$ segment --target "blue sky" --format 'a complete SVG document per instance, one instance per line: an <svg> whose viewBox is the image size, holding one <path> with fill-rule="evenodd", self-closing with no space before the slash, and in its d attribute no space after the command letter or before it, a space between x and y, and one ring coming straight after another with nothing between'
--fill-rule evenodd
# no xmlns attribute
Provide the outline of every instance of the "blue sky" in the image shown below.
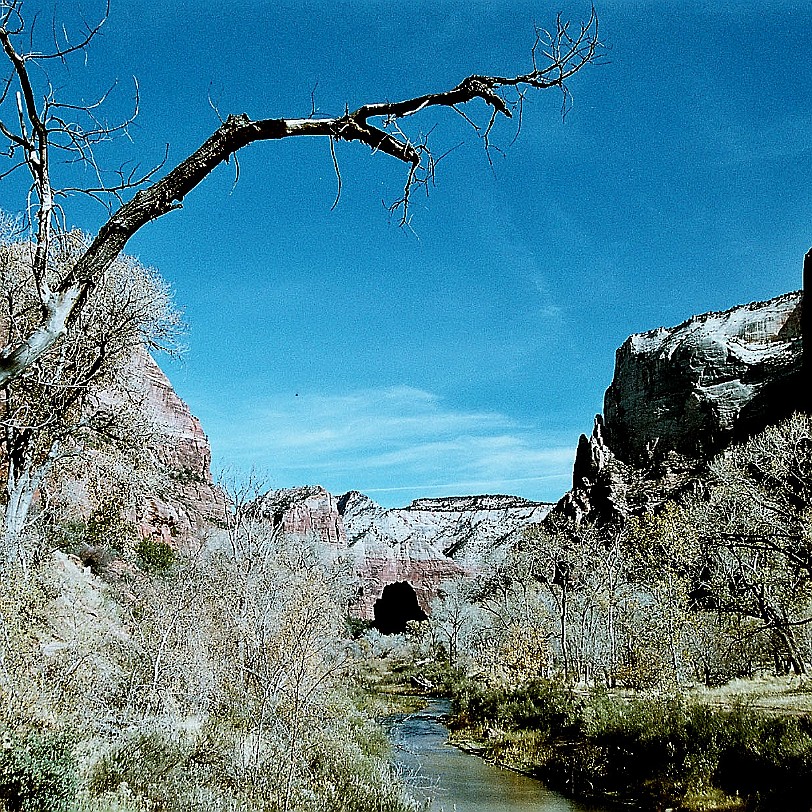
<svg viewBox="0 0 812 812"><path fill-rule="evenodd" d="M812 10L807 2L598 2L607 64L589 68L571 82L575 105L562 123L559 95L547 90L526 107L522 133L503 123L496 139L505 149L492 170L474 133L451 113L420 122L434 131L438 151L461 144L438 168L436 188L413 207L413 234L391 222L382 203L399 197L404 167L357 145L338 145L344 192L333 212L336 184L327 143L302 139L252 146L240 156L241 177L235 187L232 166L218 172L188 198L183 209L141 230L128 249L171 281L189 326L184 359L163 366L210 436L216 468L259 469L272 487L318 482L336 493L358 488L388 506L424 496L472 493L509 493L553 501L567 489L578 433L589 431L612 375L615 350L628 334L798 288L802 256L812 242L812 63L807 52ZM84 65L75 65L60 84L86 98L118 77L111 116L129 100L131 76L138 77L142 107L129 141L113 145L108 159L158 160L169 142L171 163L184 157L218 125L209 94L223 114L244 111L255 117L308 115L313 92L319 113L332 115L365 102L399 98L453 86L467 74L525 71L535 23L549 25L558 9L576 21L589 15L585 2L415 0L407 5L390 0L179 2L113 0L110 19ZM101 221L101 211L76 203L72 223L90 230ZM95 4L82 0L89 18Z"/></svg>

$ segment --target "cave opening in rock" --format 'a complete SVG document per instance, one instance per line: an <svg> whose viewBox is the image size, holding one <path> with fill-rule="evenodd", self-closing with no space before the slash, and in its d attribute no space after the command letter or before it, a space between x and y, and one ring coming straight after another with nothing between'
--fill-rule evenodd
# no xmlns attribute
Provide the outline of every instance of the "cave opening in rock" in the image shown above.
<svg viewBox="0 0 812 812"><path fill-rule="evenodd" d="M374 626L383 634L397 634L405 632L407 623L412 620L423 621L428 618L419 605L415 591L407 581L390 583L384 587L381 597L374 603Z"/></svg>

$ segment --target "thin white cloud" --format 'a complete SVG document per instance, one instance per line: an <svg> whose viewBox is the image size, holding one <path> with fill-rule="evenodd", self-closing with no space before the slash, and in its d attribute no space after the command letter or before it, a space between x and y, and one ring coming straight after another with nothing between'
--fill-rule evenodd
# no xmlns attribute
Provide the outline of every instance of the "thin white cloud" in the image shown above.
<svg viewBox="0 0 812 812"><path fill-rule="evenodd" d="M566 487L571 471L574 443L571 437L545 438L539 427L523 424L499 412L455 409L433 393L408 387L363 390L341 395L313 394L275 394L259 404L244 405L221 419L209 417L207 423L216 460L242 469L257 467L271 472L273 484L280 487L319 482L335 492L356 489L375 494L427 494L516 492L535 498L556 498Z"/></svg>

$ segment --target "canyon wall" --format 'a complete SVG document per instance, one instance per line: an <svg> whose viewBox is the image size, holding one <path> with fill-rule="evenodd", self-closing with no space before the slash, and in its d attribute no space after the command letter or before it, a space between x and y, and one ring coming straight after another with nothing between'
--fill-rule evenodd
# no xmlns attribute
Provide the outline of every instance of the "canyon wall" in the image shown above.
<svg viewBox="0 0 812 812"><path fill-rule="evenodd" d="M605 519L656 506L670 495L688 487L713 455L803 406L801 313L802 294L799 290L764 302L749 303L725 311L697 315L677 326L631 335L617 351L614 377L604 399L604 415L597 415L591 436L581 435L574 465L572 489L557 506L572 519Z"/></svg>
<svg viewBox="0 0 812 812"><path fill-rule="evenodd" d="M652 457L672 450L691 458L710 457L733 441L742 439L785 416L799 405L802 358L801 343L801 291L770 300L735 307L727 311L696 316L679 325L630 336L617 351L614 377L604 399L604 440L616 456L625 462L638 465L647 464Z"/></svg>
<svg viewBox="0 0 812 812"><path fill-rule="evenodd" d="M186 536L221 520L225 507L224 495L213 483L210 467L211 461L211 448L198 418L192 414L188 406L177 394L161 369L149 353L145 350L135 355L131 365L133 377L138 381L143 399L141 407L155 426L156 436L151 448L166 474L166 484L160 491L149 496L139 518L143 535L158 536L167 541L174 537Z"/></svg>
<svg viewBox="0 0 812 812"><path fill-rule="evenodd" d="M463 497L419 500L404 508L392 509L382 507L360 492L354 490L337 498L319 486L271 491L259 500L260 513L287 534L316 540L348 558L359 579L359 591L351 610L356 617L373 620L375 604L388 584L405 581L414 589L422 609L427 613L443 582L463 574L474 572L490 556L499 556L515 533L528 524L541 522L552 506L507 496Z"/></svg>

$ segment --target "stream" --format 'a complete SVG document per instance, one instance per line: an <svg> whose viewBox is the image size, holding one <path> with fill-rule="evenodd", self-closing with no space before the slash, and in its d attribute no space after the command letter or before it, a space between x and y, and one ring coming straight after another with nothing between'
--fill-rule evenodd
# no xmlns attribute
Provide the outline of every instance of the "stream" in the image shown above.
<svg viewBox="0 0 812 812"><path fill-rule="evenodd" d="M432 812L564 812L601 812L598 808L580 805L546 788L543 784L526 776L496 766L447 744L448 734L440 719L449 712L449 700L431 700L422 711L396 720L389 731L395 764L401 769L412 796Z"/></svg>

